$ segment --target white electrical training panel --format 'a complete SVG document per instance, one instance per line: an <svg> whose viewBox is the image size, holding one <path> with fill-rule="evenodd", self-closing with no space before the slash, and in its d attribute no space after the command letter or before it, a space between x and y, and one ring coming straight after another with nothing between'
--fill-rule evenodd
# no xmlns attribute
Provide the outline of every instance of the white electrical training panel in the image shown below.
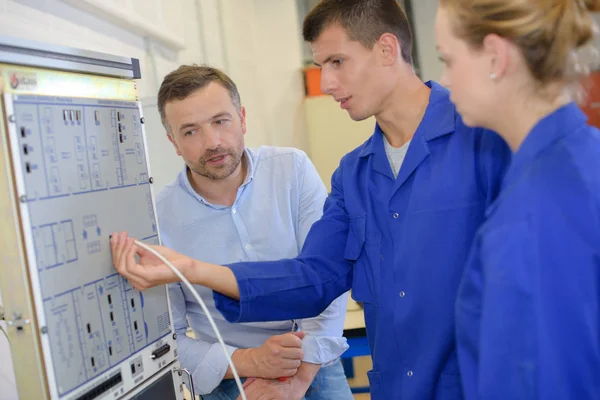
<svg viewBox="0 0 600 400"><path fill-rule="evenodd" d="M117 273L112 266L109 238L110 232L126 230L132 236L151 244L159 244L143 119L135 79L140 77L138 60L4 38L0 38L0 154L0 211L3 218L1 251L0 280L20 398L85 400L92 399L183 399L176 343L172 327L166 288L162 286L139 292Z"/></svg>

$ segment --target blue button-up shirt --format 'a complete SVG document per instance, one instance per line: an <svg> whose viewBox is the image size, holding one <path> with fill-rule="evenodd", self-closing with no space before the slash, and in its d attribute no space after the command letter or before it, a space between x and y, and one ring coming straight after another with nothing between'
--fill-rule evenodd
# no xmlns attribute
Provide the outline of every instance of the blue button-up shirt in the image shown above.
<svg viewBox="0 0 600 400"><path fill-rule="evenodd" d="M373 359L373 370L368 373L372 400L407 399L462 399L462 393L454 339L454 303L469 249L477 229L483 221L485 209L496 196L510 152L504 142L495 133L466 127L451 104L448 91L435 83L428 83L431 88L429 103L421 123L415 133L396 180L385 153L382 132L378 126L368 141L344 157L332 178L332 191L326 202L322 219L315 223L298 258L271 263L230 265L238 281L241 298L240 303L215 293L218 307L230 321L277 319L316 315L341 293L352 287L353 297L364 304L367 333ZM275 279L280 274L288 279Z"/></svg>
<svg viewBox="0 0 600 400"><path fill-rule="evenodd" d="M272 260L284 257L294 257L299 253L311 225L321 217L326 190L316 170L304 152L295 149L262 147L257 150L245 149L244 160L248 168L246 179L239 189L232 207L210 204L193 190L189 181L186 168L157 197L156 203L162 243L187 256L219 264L240 261ZM169 285L169 293L181 364L192 372L195 385L200 393L211 393L222 380L228 368L227 360L201 308L188 290L180 284ZM317 318L299 321L300 328L308 333L303 341L304 361L319 364L327 364L337 359L348 347L342 335L348 295L343 295ZM205 302L231 354L238 348L258 347L271 336L291 332L292 321L240 324L230 324L216 311L211 291L199 286L194 286ZM186 315L195 335L195 340L186 336ZM286 280L283 273L278 279Z"/></svg>
<svg viewBox="0 0 600 400"><path fill-rule="evenodd" d="M457 342L466 398L471 399L600 399L600 131L586 124L586 117L574 103L561 108L538 123L526 138L514 156L497 201L488 209L488 218L476 237L457 303Z"/></svg>

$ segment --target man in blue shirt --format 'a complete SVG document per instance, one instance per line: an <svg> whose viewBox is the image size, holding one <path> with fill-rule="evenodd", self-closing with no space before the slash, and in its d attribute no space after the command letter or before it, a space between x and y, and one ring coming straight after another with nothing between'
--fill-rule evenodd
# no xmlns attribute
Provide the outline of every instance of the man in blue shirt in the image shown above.
<svg viewBox="0 0 600 400"><path fill-rule="evenodd" d="M160 193L156 200L157 213L163 244L191 257L205 259L218 264L241 261L257 261L293 257L299 253L311 225L321 217L326 190L312 163L302 151L286 148L265 147L255 150L244 148L245 115L236 86L223 72L209 67L182 66L165 77L158 95L159 110L170 140L186 164L175 180ZM307 336L301 341L303 333L292 334L294 321L242 324L232 324L224 320L215 309L211 291L201 287L196 287L214 318L238 372L243 377L263 378L266 385L273 384L271 380L280 377L290 377L294 398L302 398L307 391L306 398L310 400L351 400L352 396L338 358L348 347L342 335L347 299L345 294L338 298L317 318L297 321ZM168 286L181 363L192 373L196 389L204 399L235 399L239 394L226 358L204 313L187 288L178 283ZM186 318L195 334L195 338L186 337Z"/></svg>
<svg viewBox="0 0 600 400"><path fill-rule="evenodd" d="M191 281L213 289L217 307L229 321L241 322L316 316L336 297L351 288L353 297L364 304L366 328L373 359L373 370L369 372L371 399L376 400L401 399L463 399L454 338L454 304L469 249L476 231L484 219L484 211L497 195L510 151L495 133L465 126L451 102L448 91L434 82L423 83L414 72L411 55L412 39L406 16L395 0L322 0L304 20L304 37L311 45L315 63L321 67L321 85L355 121L374 116L377 122L372 137L342 159L332 178L332 189L325 204L323 217L314 224L298 257L274 262L240 263L224 267L184 258L165 248L159 248ZM122 235L113 239L115 267L138 288L176 280L176 276L154 258L145 255L137 264L132 254L147 254ZM405 154L388 150L408 146Z"/></svg>

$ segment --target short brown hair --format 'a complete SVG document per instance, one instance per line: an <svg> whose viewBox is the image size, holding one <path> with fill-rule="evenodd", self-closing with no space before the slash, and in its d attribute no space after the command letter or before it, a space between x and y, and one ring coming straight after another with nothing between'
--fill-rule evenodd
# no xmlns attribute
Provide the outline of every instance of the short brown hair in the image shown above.
<svg viewBox="0 0 600 400"><path fill-rule="evenodd" d="M183 65L170 73L164 78L158 93L158 108L162 122L167 131L170 131L165 115L165 107L167 102L174 100L183 100L195 91L206 87L209 83L214 82L218 83L228 90L233 103L238 113L241 113L241 99L237 87L230 77L220 70L209 66L192 64L194 65Z"/></svg>
<svg viewBox="0 0 600 400"><path fill-rule="evenodd" d="M589 42L593 36L593 22L589 11L597 11L600 7L600 1L596 0L441 0L439 5L448 10L452 23L452 28L456 35L464 40L473 48L480 49L487 34L495 34L510 40L518 46L527 63L530 74L543 86L550 83L564 83L579 82L584 69L573 52Z"/></svg>
<svg viewBox="0 0 600 400"><path fill-rule="evenodd" d="M370 50L383 33L390 33L397 37L400 44L402 57L406 63L412 64L412 51L413 41L411 29L406 15L396 0L321 0L309 13L304 20L303 27L303 36L305 41L314 42L326 28L334 24L338 24L346 30L350 39L357 41Z"/></svg>

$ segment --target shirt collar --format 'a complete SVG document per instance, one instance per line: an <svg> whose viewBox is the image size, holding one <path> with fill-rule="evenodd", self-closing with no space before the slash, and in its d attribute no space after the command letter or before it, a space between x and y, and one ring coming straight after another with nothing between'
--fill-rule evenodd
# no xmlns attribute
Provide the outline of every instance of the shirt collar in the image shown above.
<svg viewBox="0 0 600 400"><path fill-rule="evenodd" d="M422 137L428 141L455 131L455 108L450 102L448 90L434 81L429 81L425 83L431 90L427 108L422 120L414 134L414 138ZM373 153L378 149L383 149L383 132L377 122L374 133L370 140L366 142L359 156L364 157Z"/></svg>

